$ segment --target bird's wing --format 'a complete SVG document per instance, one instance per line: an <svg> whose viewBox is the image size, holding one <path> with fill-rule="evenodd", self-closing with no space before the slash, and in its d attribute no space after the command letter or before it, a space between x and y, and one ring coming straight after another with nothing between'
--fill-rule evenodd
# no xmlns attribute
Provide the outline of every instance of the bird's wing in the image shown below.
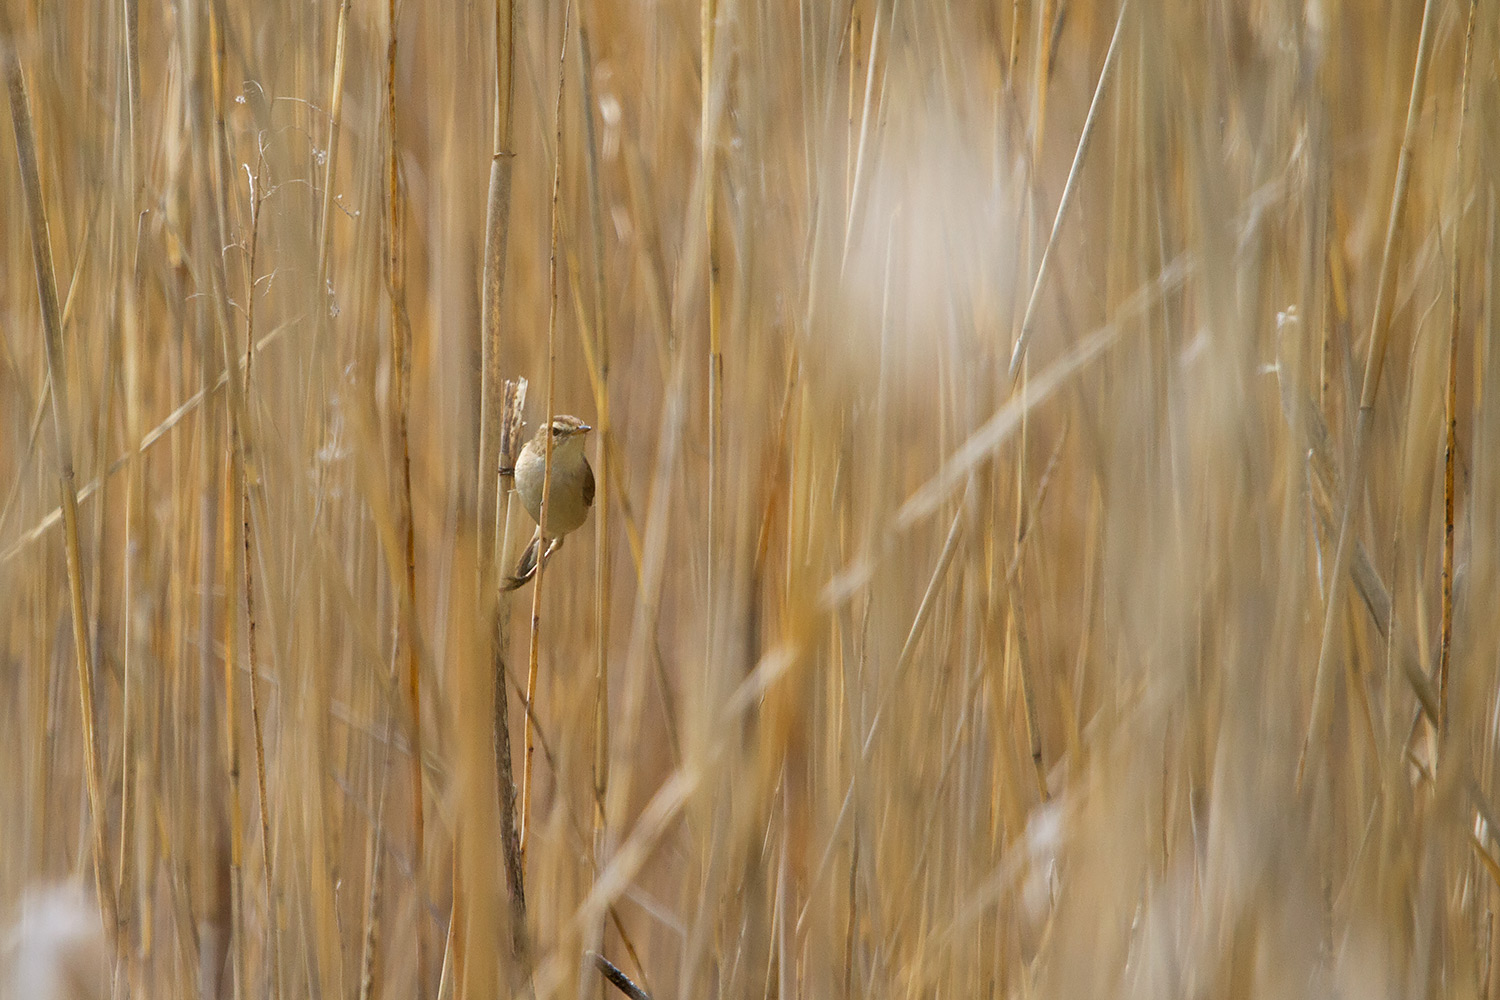
<svg viewBox="0 0 1500 1000"><path fill-rule="evenodd" d="M584 463L583 494L583 500L586 507L592 507L595 494L595 477L589 464L586 459Z"/></svg>

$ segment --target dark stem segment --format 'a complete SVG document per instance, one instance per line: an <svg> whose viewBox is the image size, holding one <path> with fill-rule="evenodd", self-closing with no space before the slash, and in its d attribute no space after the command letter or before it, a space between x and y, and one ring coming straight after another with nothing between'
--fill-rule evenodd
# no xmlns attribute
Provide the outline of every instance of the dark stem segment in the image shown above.
<svg viewBox="0 0 1500 1000"><path fill-rule="evenodd" d="M1441 626L1437 692L1439 741L1446 737L1448 726L1448 691L1451 656L1453 601L1455 483L1457 404L1456 391L1461 305L1459 250L1459 227L1455 225L1450 302L1450 320L1445 405L1444 498L1444 528L1441 573ZM1455 166L1462 184L1464 127L1469 101L1469 75L1472 55L1476 0L1471 0L1465 44Z"/></svg>
<svg viewBox="0 0 1500 1000"><path fill-rule="evenodd" d="M529 954L524 876L517 817L517 795L508 722L508 689L503 658L507 617L502 613L496 613L491 648L495 691L493 737L497 790L501 820L502 850L511 907L512 955L523 974L529 977ZM526 381L521 380L504 382L503 420L502 424L500 466L510 470L500 485L502 493L507 496L513 492L513 468L520 441L521 416L526 396Z"/></svg>
<svg viewBox="0 0 1500 1000"><path fill-rule="evenodd" d="M622 993L633 1000L651 1000L650 994L630 980L621 970L602 955L596 952L590 952L595 964L603 976Z"/></svg>
<svg viewBox="0 0 1500 1000"><path fill-rule="evenodd" d="M246 294L246 340L238 411L232 413L231 422L238 477L243 553L242 568L246 621L248 679L261 833L261 856L269 921L267 936L267 960L270 967L272 996L276 1000L282 997L280 950L272 856L262 713L257 689L256 624L254 593L251 481L251 464L253 460L248 423L248 400L251 384L255 322L256 273L260 212L266 195L261 173L266 163L261 155L251 194L251 232ZM234 356L226 350L226 359Z"/></svg>

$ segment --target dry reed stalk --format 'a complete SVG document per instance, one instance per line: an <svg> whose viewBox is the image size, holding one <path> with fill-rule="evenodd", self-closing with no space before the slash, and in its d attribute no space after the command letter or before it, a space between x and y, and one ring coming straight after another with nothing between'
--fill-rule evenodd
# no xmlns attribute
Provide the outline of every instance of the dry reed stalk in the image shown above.
<svg viewBox="0 0 1500 1000"><path fill-rule="evenodd" d="M1455 479L1457 409L1457 356L1459 345L1460 313L1460 282L1456 251L1451 282L1448 352L1444 400L1443 538L1440 575L1441 597L1439 639L1439 659L1437 671L1438 729L1439 742L1446 736L1448 725L1448 689L1452 639ZM1458 241L1455 227L1455 252Z"/></svg>
<svg viewBox="0 0 1500 1000"><path fill-rule="evenodd" d="M1046 121L1047 101L1051 74L1055 53L1050 30L1058 0L1040 0L1040 7L1035 9L1032 84L1033 115L1031 125L1031 156L1033 163L1040 160Z"/></svg>
<svg viewBox="0 0 1500 1000"><path fill-rule="evenodd" d="M1028 296L1020 331L1011 355L1009 370L1012 383L1016 381L1031 338L1036 309L1043 283L1048 271L1049 261L1068 207L1077 188L1077 183L1098 119L1103 97L1118 51L1126 16L1129 10L1129 0L1122 0L1112 37L1096 85L1049 235ZM1038 32L1044 28L1039 24Z"/></svg>
<svg viewBox="0 0 1500 1000"><path fill-rule="evenodd" d="M601 437L595 476L599 483L595 506L604 511L606 499L615 504L623 520L636 579L639 580L639 528L627 498L621 470L623 462L619 437L612 432L612 421L605 414L609 407L607 386L608 364L607 352L596 345L596 327L607 331L608 321L596 325L593 316L602 306L599 287L592 289L592 304L586 303L584 285L576 252L570 248L563 254L567 264L569 289L591 395L595 406L594 431ZM567 226L566 204L560 205L563 229ZM596 522L596 556L597 552L597 529L603 522ZM595 196L591 189L590 198Z"/></svg>
<svg viewBox="0 0 1500 1000"><path fill-rule="evenodd" d="M1454 225L1450 293L1450 318L1444 414L1445 437L1444 444L1443 501L1444 506L1441 578L1440 646L1437 691L1439 713L1438 730L1440 743L1448 734L1448 695L1453 619L1454 534L1458 356L1461 304L1460 230L1464 213L1461 208ZM1477 0L1470 0L1460 84L1461 95L1454 162L1459 181L1456 190L1463 191L1463 142L1470 98L1469 87Z"/></svg>
<svg viewBox="0 0 1500 1000"><path fill-rule="evenodd" d="M235 996L249 996L248 940L245 923L242 800L236 684L240 666L239 615L232 605L224 614L223 627L225 700L223 722L227 760L227 777L230 889L230 928ZM238 558L236 530L240 508L236 495L242 478L238 454L232 451L224 468L224 502L220 510L222 516L219 537L222 548L220 560L224 575L223 585L226 592L233 592Z"/></svg>
<svg viewBox="0 0 1500 1000"><path fill-rule="evenodd" d="M607 834L605 807L609 769L609 675L608 650L611 603L611 538L610 525L611 477L617 473L611 452L615 447L609 396L609 345L599 147L595 125L594 67L586 10L579 8L580 109L585 131L585 160L592 245L591 307L585 310L572 254L568 254L570 282L579 323L579 332L595 408L594 422L599 441L597 479L599 487L594 510L595 537L594 566L595 665L593 725L591 865L597 878ZM609 916L638 970L643 966L618 911L611 906ZM586 930L588 947L602 947L603 926Z"/></svg>
<svg viewBox="0 0 1500 1000"><path fill-rule="evenodd" d="M659 377L664 384L670 379L672 355L675 349L672 330L671 299L667 276L662 265L661 235L657 209L641 153L632 140L625 139L622 154L627 201L632 219L640 229L638 239L647 249L642 254L642 283L650 316ZM631 534L632 555L639 573L640 557L639 540Z"/></svg>
<svg viewBox="0 0 1500 1000"><path fill-rule="evenodd" d="M515 31L518 17L513 0L497 0L494 10L495 58L493 132L487 196L481 307L481 363L479 443L476 524L478 586L476 596L495 695L500 705L508 704L502 678L504 654L495 569L501 466L514 464L502 459L500 442L507 386L501 365L502 299L510 229L510 195L513 160ZM455 982L463 982L466 946L464 931L453 931L450 925ZM462 912L461 855L454 851L452 878L455 916ZM524 899L512 900L512 923L524 927ZM496 779L502 786L512 781L508 758L503 773L497 764ZM497 707L492 725L508 726L505 713ZM512 956L519 960L518 935L512 930ZM498 749L500 735L497 731L491 739ZM508 728L504 734L508 754Z"/></svg>
<svg viewBox="0 0 1500 1000"><path fill-rule="evenodd" d="M858 742L858 762L864 764L869 762L881 724L892 704L902 679L913 660L916 647L931 617L939 590L955 556L962 533L963 522L972 486L957 507L941 550L912 623L908 629L898 658L865 732ZM813 877L814 886L828 870L838 843L841 829L851 812L857 789L857 781L851 777ZM799 934L813 904L810 896L799 911L795 923Z"/></svg>
<svg viewBox="0 0 1500 1000"><path fill-rule="evenodd" d="M495 703L492 731L501 832L501 850L511 911L511 954L520 967L521 974L529 980L531 974L529 936L525 890L525 868L520 843L517 796L508 718L509 701L503 655L508 622L508 606L503 603L494 623L492 666ZM500 445L501 491L506 500L502 522L506 527L501 552L509 552L509 523L514 496L513 471L520 444L528 382L524 379L503 382Z"/></svg>
<svg viewBox="0 0 1500 1000"><path fill-rule="evenodd" d="M614 472L610 452L614 444L609 394L609 349L602 197L597 136L594 121L595 98L593 81L594 67L585 12L580 8L578 25L581 111L585 124L585 146L593 256L591 323L580 325L580 336L594 397L596 430L601 443L598 452L598 493L595 506L595 674L593 787L595 806L595 847L603 832L603 805L608 783L608 650L610 607L610 477Z"/></svg>
<svg viewBox="0 0 1500 1000"><path fill-rule="evenodd" d="M217 715L214 652L218 642L214 629L217 583L215 535L219 521L219 481L213 473L216 451L217 412L209 408L198 430L195 469L199 497L195 543L197 550L198 601L196 627L198 647L197 692L196 800L200 811L191 859L200 885L200 896L193 906L197 939L212 938L200 946L200 990L209 997L218 996L224 967L236 928L228 841L230 834L225 805L220 802L228 767ZM205 383L212 351L202 349L199 376ZM209 325L202 307L195 318L200 328ZM200 346L212 343L203 335Z"/></svg>
<svg viewBox="0 0 1500 1000"><path fill-rule="evenodd" d="M479 571L483 588L479 600L488 602L495 556L500 460L499 437L502 429L504 394L501 348L503 291L510 232L510 194L513 169L515 35L518 19L514 0L495 0L496 51L493 136L487 199L481 313L481 392L479 442L478 521Z"/></svg>
<svg viewBox="0 0 1500 1000"><path fill-rule="evenodd" d="M261 480L256 470L248 420L248 407L255 339L256 268L259 248L259 225L266 192L263 181L263 150L250 189L251 214L246 297L246 336L241 385L237 394L231 386L231 432L235 450L234 464L237 469L243 551L243 579L246 625L246 657L259 808L262 866L266 896L268 961L271 973L270 989L273 1000L283 997L279 922L273 873L263 726L257 680L255 593L251 487ZM225 358L235 358L225 330Z"/></svg>
<svg viewBox="0 0 1500 1000"><path fill-rule="evenodd" d="M245 899L243 799L240 785L239 724L235 686L241 668L239 602L231 598L225 602L223 627L225 638L224 673L225 706L224 729L228 760L232 935L236 989L245 997L250 981ZM230 378L227 393L229 451L224 468L224 503L221 509L223 593L235 594L237 580L245 583L248 649L253 654L253 606L250 595L249 539L238 547L237 531L248 524L246 413L245 391L249 374L247 369L244 382ZM226 15L222 0L211 0L208 5L209 73L214 128L204 136L212 138L212 146L204 152L212 164L207 195L213 206L213 247L225 247L228 237L226 198L229 180L225 172L230 159L228 131L224 113L224 77L226 70ZM222 254L212 254L210 260L214 327L226 369L237 355L228 304L229 292ZM253 711L257 764L257 783L262 823L267 825L263 743L258 721L258 711ZM269 873L269 843L263 843L268 919L275 930L274 884ZM252 231L252 249L247 288L252 296L247 304L247 339L253 344L254 247L256 236ZM252 225L258 213L258 185L251 179ZM252 700L256 697L253 655L246 664ZM274 959L269 982L275 991L280 978ZM273 939L269 951L273 957L278 953Z"/></svg>
<svg viewBox="0 0 1500 1000"><path fill-rule="evenodd" d="M378 910L380 903L384 856L385 815L390 767L388 752L378 780L379 789L375 813L368 829L366 847L366 891L364 905L362 944L359 983L359 1000L371 1000L378 995L379 983L377 979L379 934ZM385 714L385 728L388 733L395 713L388 708Z"/></svg>
<svg viewBox="0 0 1500 1000"><path fill-rule="evenodd" d="M205 408L197 440L198 512L198 697L197 796L200 811L194 860L201 895L195 906L199 939L208 939L199 952L200 989L207 995L218 995L224 962L229 955L234 990L244 996L243 932L237 842L241 832L236 818L239 804L233 729L224 729L224 720L233 719L232 688L224 692L223 716L219 714L215 691L229 673L216 671L217 620L222 583L216 537L222 538L223 524L236 513L231 497L220 503L226 479L217 469L222 446L216 409ZM199 297L193 318L198 354L198 377L205 396L213 380L217 357L231 326L222 248L225 244L225 139L222 112L224 57L223 25L212 0L201 8L197 0L179 0L180 48L187 79L182 89L189 144L186 157L193 173L183 183L185 197L196 198L205 220L194 230L190 255ZM226 775L229 780L228 803L221 802ZM224 571L232 581L232 565Z"/></svg>
<svg viewBox="0 0 1500 1000"><path fill-rule="evenodd" d="M149 953L153 938L152 885L156 871L154 808L147 807L156 791L155 749L146 738L151 731L159 690L145 667L151 660L150 602L141 596L158 592L157 581L143 558L155 539L147 517L145 477L140 463L132 463L125 487L126 522L125 561L122 572L127 592L124 604L121 784L121 812L119 836L118 895L122 900L133 891L135 899L121 904L131 912L124 922L143 929L141 952ZM140 437L143 389L141 377L139 231L135 239L135 265L129 275L122 266L117 286L121 309L125 426L129 439ZM137 995L145 990L139 960L130 962L131 992ZM121 155L134 159L133 138Z"/></svg>
<svg viewBox="0 0 1500 1000"><path fill-rule="evenodd" d="M1022 0L1012 0L1011 6L1010 29L1010 35L1007 48L1006 71L1005 75L1008 88L1012 88L1020 53L1020 39L1022 32Z"/></svg>
<svg viewBox="0 0 1500 1000"><path fill-rule="evenodd" d="M385 72L386 134L387 286L391 305L389 414L394 436L394 453L398 466L396 518L404 547L404 605L406 609L405 629L398 629L398 649L403 650L412 751L410 767L417 923L414 929L416 959L416 1000L424 1000L428 992L428 953L421 915L425 912L427 895L423 875L425 855L420 676L416 629L418 621L415 564L415 518L412 504L409 429L411 362L411 328L406 298L404 202L399 162L396 87L398 25L396 0L388 0Z"/></svg>
<svg viewBox="0 0 1500 1000"><path fill-rule="evenodd" d="M107 339L101 364L105 376L98 395L99 402L94 409L91 429L85 421L83 460L88 466L96 468L103 464L112 426L115 422L115 400L119 381L111 375L118 369L119 337L112 336ZM104 560L96 558L90 564L85 607L96 609L89 626L88 648L98 657L100 648L101 616L96 610L103 607ZM102 553L106 550L104 509L113 507L109 493L105 490L94 510L89 542L91 552ZM119 866L111 865L117 877L115 892L117 903L126 890L119 880L126 874ZM93 220L91 214L79 243L86 248L90 241ZM84 252L74 273L74 285L82 269ZM127 818L122 808L119 820L121 831ZM128 911L128 905L116 913L122 920ZM67 306L65 302L63 329L66 333ZM129 971L127 962L123 971Z"/></svg>
<svg viewBox="0 0 1500 1000"><path fill-rule="evenodd" d="M607 358L595 342L598 337L590 306L585 304L583 285L576 254L570 249L565 255L568 267L569 286L587 375L596 412L594 427L600 438L596 477L600 486L595 505L601 511L606 510L606 501L615 503L624 522L627 540L634 565L635 578L639 581L639 528L625 493L621 470L622 462L620 441L612 429L612 420L608 419ZM597 531L606 525L602 519L596 522L596 556L598 550ZM593 308L603 308L597 300L600 294L596 289ZM607 320L598 328L607 329ZM562 223L566 226L567 218L565 212Z"/></svg>
<svg viewBox="0 0 1500 1000"><path fill-rule="evenodd" d="M336 18L332 72L329 85L327 135L321 199L317 219L317 282L314 290L319 306L317 317L319 353L325 355L318 369L318 382L325 392L307 395L310 423L326 432L326 376L332 314L330 264L332 228L342 130L348 42L348 25L351 0L341 0ZM307 974L309 992L315 1000L320 1000L324 988L320 973L330 966L336 992L342 992L343 966L336 937L337 905L328 832L328 813L320 798L306 826L313 831L308 874L312 889L310 906L314 928ZM318 670L312 673L313 698L319 705L327 702L328 679L326 671ZM311 735L316 759L325 759L330 750L327 728L318 726ZM323 466L319 462L318 471L321 492Z"/></svg>
<svg viewBox="0 0 1500 1000"><path fill-rule="evenodd" d="M389 155L381 10L178 0L166 12L33 3L17 38L52 227L72 432L97 748L129 994L271 995L271 947L286 990L320 1000L413 991L407 637L425 675L422 766L427 956L449 936L438 997L598 995L601 953L653 996L1155 995L1188 978L1237 996L1427 992L1500 996L1494 677L1469 665L1493 659L1500 633L1469 605L1494 585L1498 358L1490 344L1500 248L1493 193L1469 175L1496 138L1482 68L1497 40L1469 2L1438 6L1389 303L1388 372L1368 421L1363 487L1348 481L1370 320L1409 92L1421 7L1389 3L1131 6L1032 319L1060 367L1007 370L1063 187L1089 109L1122 0L714 3L711 65L701 68L703 0L667 0L642 21L603 4L580 7L558 142L551 80L561 11L514 29L515 147L489 141L492 2L409 18L399 40L400 191L415 376L407 384L414 522L431 526L431 574L409 595L385 333ZM1 274L0 402L0 664L0 832L0 907L31 881L92 866L69 628L45 358L25 268ZM476 540L475 472L498 454L494 378L511 362L540 366L548 280L539 266L502 267L503 296L490 296L485 183L498 149L511 170L508 245L536 265L556 224L558 300L555 401L596 408L600 522L549 598L547 691L530 707L537 799L523 880L506 708L524 700L527 676L507 637L516 605L474 589L483 552L508 554L505 477L485 478ZM244 787L241 853L271 849L271 919L249 857L232 919L224 661L242 770L262 707L263 821ZM1293 791L1326 592L1344 510L1351 507L1348 567L1306 796ZM859 753L961 506L960 534L866 761ZM721 428L709 438L708 215L720 256ZM236 191L261 132L272 186L258 219ZM28 239L20 182L0 170L16 209L0 241L18 261ZM553 222L547 206L558 147L567 152ZM716 139L703 172L705 108Z"/></svg>
<svg viewBox="0 0 1500 1000"><path fill-rule="evenodd" d="M627 953L645 982L644 964L617 908L612 905L608 909L609 920L616 930ZM547 767L556 773L558 769L558 761L550 746L545 726L533 711L526 714L533 726L536 736L536 744ZM588 843L586 832L575 812L563 800L562 809L579 843ZM501 842L508 868L512 857L518 855L518 843L513 835ZM502 835L505 835L504 825L508 816L513 819L515 811L515 794L512 788L509 806L502 805ZM518 680L507 671L504 677L516 696L524 701L525 693ZM501 759L497 743L497 759L509 764L508 732L504 755ZM522 950L529 943L524 940L516 943L517 949ZM527 951L522 958L529 962L531 957ZM508 697L502 688L501 697ZM524 911L524 895L521 895L522 905ZM529 976L531 971L526 967L525 972Z"/></svg>
<svg viewBox="0 0 1500 1000"><path fill-rule="evenodd" d="M36 455L41 432L46 423L46 418L49 412L50 390L44 383L44 394L30 406L33 415L29 423L29 432L27 436L26 456L18 475L8 491L4 503L0 507L0 528L3 528L14 510L21 493L22 476L29 471L31 462ZM61 506L55 508L51 516L51 524L59 523L61 519ZM8 561L3 557L12 550L7 549L5 553L0 553L0 562ZM83 499L83 490L79 490L79 501ZM64 318L63 329L67 326Z"/></svg>
<svg viewBox="0 0 1500 1000"><path fill-rule="evenodd" d="M845 118L844 204L846 212L852 210L854 183L856 137L854 124L856 100L861 66L861 22L858 0L849 0L846 29L847 47L849 53Z"/></svg>
<svg viewBox="0 0 1500 1000"><path fill-rule="evenodd" d="M454 899L453 920L463 922L455 941L468 936L476 946L464 950L462 977L454 977L455 996L464 1000L519 995L513 962L506 962L498 937L504 926L504 908L496 890L501 888L494 856L498 818L489 800L491 756L487 731L493 723L493 698L489 638L481 632L470 630L456 640L462 645L452 663L453 696L449 701L454 753L452 760L453 790L457 799L453 816L454 851L462 856L455 869L468 874L462 896ZM467 539L460 538L455 574L454 606L466 619L481 602L480 596L467 590L478 585L480 577L475 567L466 564L475 554Z"/></svg>
<svg viewBox="0 0 1500 1000"><path fill-rule="evenodd" d="M144 457L148 451L163 440L187 417L193 414L209 399L227 386L230 374L228 369L220 372L211 385L196 391L159 423L141 437L136 445L110 462L104 473L91 480L76 491L77 500L80 504L99 493L107 479L127 467L135 457ZM20 535L12 544L0 553L0 565L12 561L31 545L38 541L52 528L64 522L62 505L53 509ZM262 337L255 347L255 353L259 353L279 340L289 327L283 324Z"/></svg>
<svg viewBox="0 0 1500 1000"><path fill-rule="evenodd" d="M320 294L326 294L329 280L329 256L331 248L331 224L342 117L344 89L348 19L351 0L341 0L338 11L332 84L330 90L328 121L328 134L321 206L319 215L318 260L318 289Z"/></svg>
<svg viewBox="0 0 1500 1000"><path fill-rule="evenodd" d="M124 659L119 882L121 895L133 888L136 893L132 917L141 934L141 953L149 953L153 939L152 883L155 870L153 809L144 808L157 790L154 747L141 745L153 721L157 690L143 669L150 656L150 625L143 595L156 589L148 578L143 554L152 548L142 463L132 462L126 485L126 532L124 576L127 595L124 605ZM141 170L141 104L137 0L122 0L121 51L125 89L122 141L117 152L117 171L126 195L121 200L129 210L116 213L125 224L122 245L130 249L129 272L122 264L118 275L123 363L125 426L128 439L139 440L143 418L143 387L144 347L141 339L144 229L147 211ZM131 992L138 994L145 990L140 961L130 962Z"/></svg>
<svg viewBox="0 0 1500 1000"><path fill-rule="evenodd" d="M713 106L718 87L716 73L728 78L724 67L716 65L718 0L700 0L700 29L702 77L700 88L700 171L703 194L704 248L706 253L708 360L707 383L708 411L708 443L706 516L705 641L704 671L708 670L716 656L716 625L721 587L717 534L722 530L723 430L723 361L719 238L714 220L718 193L718 149L720 108Z"/></svg>
<svg viewBox="0 0 1500 1000"><path fill-rule="evenodd" d="M510 195L514 156L514 67L518 14L513 0L497 0L494 12L495 51L494 116L486 215L481 314L481 389L478 470L477 530L480 620L485 626L495 703L492 738L502 825L502 848L507 874L506 885L510 906L512 959L525 967L526 910L515 820L515 786L510 757L507 693L504 682L504 636L495 570L499 490L508 493L512 467L526 385L504 381L501 361L502 305L510 229ZM465 943L462 934L455 937L455 968L461 976ZM454 868L455 912L459 912L460 857L455 851Z"/></svg>
<svg viewBox="0 0 1500 1000"><path fill-rule="evenodd" d="M854 159L852 179L846 201L846 213L842 257L847 262L855 234L861 204L860 197L864 189L868 172L866 160L869 148L872 115L874 111L877 69L881 70L880 77L882 89L885 83L884 65L886 37L889 33L887 3L876 0L876 5L867 60L858 139Z"/></svg>
<svg viewBox="0 0 1500 1000"><path fill-rule="evenodd" d="M638 587L625 666L625 681L616 739L611 744L610 785L606 801L606 832L622 830L633 784L648 668L647 663L660 611L667 543L671 533L668 522L675 476L678 471L686 411L686 352L678 352L662 412L644 534L641 581Z"/></svg>
<svg viewBox="0 0 1500 1000"><path fill-rule="evenodd" d="M1297 766L1297 786L1303 786L1309 756L1322 752L1319 738L1327 728L1329 675L1335 646L1335 632L1343 606L1343 598L1352 545L1352 518L1357 499L1362 493L1367 454L1369 422L1381 378L1394 303L1397 242L1405 209L1413 155L1430 55L1436 8L1435 0L1425 0L1405 123L1386 228L1368 348L1354 432L1351 467L1344 496L1334 561L1329 581L1308 725Z"/></svg>
<svg viewBox="0 0 1500 1000"><path fill-rule="evenodd" d="M543 577L547 545L547 526L552 478L553 435L549 432L544 435L544 467L543 490L538 523L539 541L535 579L533 583L526 697L525 741L520 819L520 859L524 868L528 841L534 751L532 714L539 661L540 622ZM550 209L549 296L546 373L546 399L543 428L550 428L555 414L555 382L557 307L558 300L557 267L560 220L559 205L562 169L562 104L565 81L567 45L572 4L569 0L564 7L554 114L554 157Z"/></svg>
<svg viewBox="0 0 1500 1000"><path fill-rule="evenodd" d="M379 443L378 422L373 395L348 410L353 426L355 468L374 530L385 573L386 589L391 601L391 619L408 627L416 618L404 583L406 560L391 494L377 459L383 452ZM368 1000L378 992L381 882L386 844L386 811L395 739L389 737L370 765L376 803L367 833L365 857L367 884L360 936L362 947L359 986L361 1000ZM389 649L378 649L372 639L362 644L361 652L371 663L383 657L388 665L384 672L369 671L365 678L382 704L382 732L390 734L398 719L405 727L403 661L400 655L404 642L417 642L419 634L408 628L404 637L399 629L391 633ZM421 763L417 745L408 734L408 751Z"/></svg>
<svg viewBox="0 0 1500 1000"><path fill-rule="evenodd" d="M1029 527L1045 498L1065 442L1065 436L1060 436L1037 483L1029 504L1023 507L1034 516L1023 521L1004 577L1007 592L1013 591L1025 540L1030 533ZM983 672L975 668L965 682L965 692L958 722L943 754L939 776L934 784L935 790L941 790L951 775L962 741L970 735L966 731L971 718L971 709L978 701L978 689L985 679ZM925 820L915 863L904 890L897 898L911 903L919 873L932 845L932 836L938 817L936 813L929 813ZM1039 798L1044 801L1050 797L1045 787L1045 776L1038 772L1038 781L1041 785ZM1040 769L1039 752L1032 746L1032 762L1035 769ZM1028 693L1028 725L1035 725L1029 713L1033 711L1034 701Z"/></svg>
<svg viewBox="0 0 1500 1000"><path fill-rule="evenodd" d="M106 844L106 821L102 771L97 741L91 661L88 633L89 619L84 601L82 560L79 540L77 502L67 386L68 379L50 238L37 163L35 137L29 98L8 20L0 26L6 37L0 38L0 61L3 59L39 300L49 379L54 441L57 455L76 672L80 690L80 720L84 749L95 885L106 941L113 956L120 957L119 912Z"/></svg>

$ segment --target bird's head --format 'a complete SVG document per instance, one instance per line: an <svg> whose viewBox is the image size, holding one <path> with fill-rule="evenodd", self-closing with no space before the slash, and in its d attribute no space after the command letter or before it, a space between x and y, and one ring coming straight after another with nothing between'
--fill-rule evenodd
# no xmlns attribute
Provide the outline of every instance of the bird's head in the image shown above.
<svg viewBox="0 0 1500 1000"><path fill-rule="evenodd" d="M573 415L559 414L553 417L550 426L554 451L564 448L582 447L586 436L592 427ZM536 445L540 448L545 446L545 437L548 427L543 427L538 429L535 439Z"/></svg>

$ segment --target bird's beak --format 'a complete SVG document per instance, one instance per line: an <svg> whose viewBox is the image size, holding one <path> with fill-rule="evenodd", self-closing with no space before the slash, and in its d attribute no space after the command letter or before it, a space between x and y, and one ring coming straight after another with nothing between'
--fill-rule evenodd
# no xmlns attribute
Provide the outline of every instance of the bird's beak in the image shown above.
<svg viewBox="0 0 1500 1000"><path fill-rule="evenodd" d="M581 424L578 429L579 433L585 434L594 429L589 425L585 424Z"/></svg>

